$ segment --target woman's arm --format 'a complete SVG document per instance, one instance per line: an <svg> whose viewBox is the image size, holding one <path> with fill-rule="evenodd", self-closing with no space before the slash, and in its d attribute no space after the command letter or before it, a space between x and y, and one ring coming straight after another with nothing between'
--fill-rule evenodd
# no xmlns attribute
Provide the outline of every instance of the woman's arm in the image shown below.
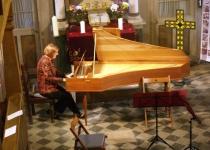
<svg viewBox="0 0 210 150"><path fill-rule="evenodd" d="M65 74L60 71L56 70L56 77L58 77L65 78Z"/></svg>
<svg viewBox="0 0 210 150"><path fill-rule="evenodd" d="M56 69L50 60L47 60L43 61L42 69L45 76L45 80L51 82L58 83L63 81L62 78L63 77L57 77L57 71Z"/></svg>

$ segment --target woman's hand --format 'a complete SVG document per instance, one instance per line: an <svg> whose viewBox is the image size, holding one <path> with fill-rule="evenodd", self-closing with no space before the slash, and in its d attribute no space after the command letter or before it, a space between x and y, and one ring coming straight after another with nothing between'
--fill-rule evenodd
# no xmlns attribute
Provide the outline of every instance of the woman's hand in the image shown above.
<svg viewBox="0 0 210 150"><path fill-rule="evenodd" d="M71 74L66 74L65 77L68 78L72 78L73 77L73 73L69 73Z"/></svg>

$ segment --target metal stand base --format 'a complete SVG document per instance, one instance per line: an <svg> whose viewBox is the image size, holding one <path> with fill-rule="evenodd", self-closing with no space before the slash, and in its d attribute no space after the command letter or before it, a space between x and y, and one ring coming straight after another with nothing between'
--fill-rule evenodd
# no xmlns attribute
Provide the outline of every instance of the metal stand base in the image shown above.
<svg viewBox="0 0 210 150"><path fill-rule="evenodd" d="M148 148L147 150L149 150L152 145L157 141L159 141L166 144L167 145L174 150L174 148L172 147L166 142L158 135L158 115L157 111L158 103L158 97L156 96L155 100L155 104L156 112L155 110L156 114L156 136L152 139L151 143L152 142Z"/></svg>
<svg viewBox="0 0 210 150"><path fill-rule="evenodd" d="M157 141L159 141L167 145L174 150L174 148L172 147L158 135L156 135L155 138L152 139L152 143L150 145L147 150L149 150L152 145Z"/></svg>
<svg viewBox="0 0 210 150"><path fill-rule="evenodd" d="M189 129L190 135L190 145L186 148L183 150L189 150L187 149L192 150L200 150L197 148L192 146L192 120L195 118L191 118L189 122L190 124L190 131Z"/></svg>

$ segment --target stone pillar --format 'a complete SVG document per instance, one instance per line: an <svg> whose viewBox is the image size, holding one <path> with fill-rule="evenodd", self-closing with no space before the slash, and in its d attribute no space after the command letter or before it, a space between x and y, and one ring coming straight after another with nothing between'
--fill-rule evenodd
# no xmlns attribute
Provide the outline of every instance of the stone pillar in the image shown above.
<svg viewBox="0 0 210 150"><path fill-rule="evenodd" d="M54 0L55 10L55 15L58 20L58 29L60 32L65 31L68 26L68 24L66 20L65 8L66 10L65 1L63 0Z"/></svg>
<svg viewBox="0 0 210 150"><path fill-rule="evenodd" d="M65 5L64 0L55 0L55 14L56 18L62 20L62 19L66 19L65 12Z"/></svg>
<svg viewBox="0 0 210 150"><path fill-rule="evenodd" d="M142 18L141 17L139 13L139 3L138 5L139 0L128 0L129 8L128 17L127 15L128 22L132 24L136 30L136 31L139 36L139 41L141 42L143 41L142 36L142 29L144 24L146 24Z"/></svg>
<svg viewBox="0 0 210 150"><path fill-rule="evenodd" d="M142 19L139 13L139 9L138 0L129 0L128 4L129 2L129 6L128 19L129 23L142 22Z"/></svg>
<svg viewBox="0 0 210 150"><path fill-rule="evenodd" d="M132 15L137 15L138 17L139 13L138 6L139 8L138 4L138 0L129 0L129 14Z"/></svg>

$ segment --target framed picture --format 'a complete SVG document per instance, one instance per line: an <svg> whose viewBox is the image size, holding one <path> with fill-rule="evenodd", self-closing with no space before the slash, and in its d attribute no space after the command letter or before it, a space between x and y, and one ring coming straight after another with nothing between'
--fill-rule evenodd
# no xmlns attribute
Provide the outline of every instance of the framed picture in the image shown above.
<svg viewBox="0 0 210 150"><path fill-rule="evenodd" d="M198 7L200 7L201 9L202 5L202 0L198 0Z"/></svg>

